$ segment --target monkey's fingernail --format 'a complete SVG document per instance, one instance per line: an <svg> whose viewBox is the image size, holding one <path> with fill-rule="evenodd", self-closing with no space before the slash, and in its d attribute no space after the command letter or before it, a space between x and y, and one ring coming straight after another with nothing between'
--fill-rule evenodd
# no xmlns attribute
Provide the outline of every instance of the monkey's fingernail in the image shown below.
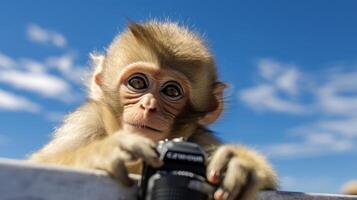
<svg viewBox="0 0 357 200"><path fill-rule="evenodd" d="M163 161L159 159L158 162L158 167L162 166L164 163Z"/></svg>
<svg viewBox="0 0 357 200"><path fill-rule="evenodd" d="M217 190L214 194L214 199L217 200L222 200L224 192L222 189Z"/></svg>
<svg viewBox="0 0 357 200"><path fill-rule="evenodd" d="M162 160L158 158L152 158L153 167L160 167L164 164Z"/></svg>
<svg viewBox="0 0 357 200"><path fill-rule="evenodd" d="M227 200L229 196L229 192L224 192L222 198L223 200Z"/></svg>
<svg viewBox="0 0 357 200"><path fill-rule="evenodd" d="M228 199L229 193L223 190L224 189L219 189L215 192L214 197L214 199L217 200L224 200Z"/></svg>
<svg viewBox="0 0 357 200"><path fill-rule="evenodd" d="M210 182L215 184L219 182L220 176L218 171L212 170L211 169L208 179Z"/></svg>

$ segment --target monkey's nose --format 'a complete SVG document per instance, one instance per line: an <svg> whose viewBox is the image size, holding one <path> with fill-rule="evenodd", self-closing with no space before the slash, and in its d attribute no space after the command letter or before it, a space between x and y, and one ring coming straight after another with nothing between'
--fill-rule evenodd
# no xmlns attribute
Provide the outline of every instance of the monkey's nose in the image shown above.
<svg viewBox="0 0 357 200"><path fill-rule="evenodd" d="M147 95L143 97L140 107L146 111L155 111L157 107L157 101L153 95L151 94L147 94Z"/></svg>

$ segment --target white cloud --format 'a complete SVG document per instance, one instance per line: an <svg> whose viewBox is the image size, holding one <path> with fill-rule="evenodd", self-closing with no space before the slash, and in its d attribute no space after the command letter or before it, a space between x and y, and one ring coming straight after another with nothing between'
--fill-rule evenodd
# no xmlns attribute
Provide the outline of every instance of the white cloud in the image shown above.
<svg viewBox="0 0 357 200"><path fill-rule="evenodd" d="M351 117L353 118L348 118L333 120L326 120L319 122L318 121L316 125L320 130L324 131L327 131L335 133L341 135L345 137L353 138L357 138L357 117Z"/></svg>
<svg viewBox="0 0 357 200"><path fill-rule="evenodd" d="M265 145L262 149L262 150L268 157L273 158L277 158L275 157L282 158L293 158L301 156L311 155L315 155L316 153L320 153L320 149L318 147L304 144L305 143L298 143L293 142L289 143L281 143L277 144Z"/></svg>
<svg viewBox="0 0 357 200"><path fill-rule="evenodd" d="M279 89L291 95L297 95L299 90L298 83L299 79L301 79L301 75L300 73L296 68L296 66L290 64L280 63L271 59L262 59L258 61L258 66L259 72L261 77L272 84Z"/></svg>
<svg viewBox="0 0 357 200"><path fill-rule="evenodd" d="M64 54L66 55L58 56L53 56L46 59L45 63L50 67L57 69L65 78L69 80L77 83L81 83L83 80L85 73L85 71L84 67L75 65L74 60L74 56L70 54Z"/></svg>
<svg viewBox="0 0 357 200"><path fill-rule="evenodd" d="M2 70L0 76L0 82L6 83L14 87L25 90L37 93L46 97L58 98L62 99L63 95L67 95L70 90L70 86L66 82L59 78L49 74L29 72L20 71L16 70Z"/></svg>
<svg viewBox="0 0 357 200"><path fill-rule="evenodd" d="M49 112L45 114L46 119L53 122L62 122L66 114L62 112Z"/></svg>
<svg viewBox="0 0 357 200"><path fill-rule="evenodd" d="M28 71L32 72L33 73L45 73L46 71L47 70L45 65L40 62L30 59L23 59L21 60L19 65L24 68Z"/></svg>
<svg viewBox="0 0 357 200"><path fill-rule="evenodd" d="M310 124L291 129L288 136L296 138L294 142L288 142L266 145L260 148L271 157L286 158L306 157L326 155L357 152L357 118L343 118L341 119L335 119L315 121Z"/></svg>
<svg viewBox="0 0 357 200"><path fill-rule="evenodd" d="M52 41L54 45L58 47L62 47L66 46L66 42L67 44L65 37L62 35L58 33L53 33L52 37Z"/></svg>
<svg viewBox="0 0 357 200"><path fill-rule="evenodd" d="M250 106L252 108L256 110L267 111L284 112L282 113L299 114L306 113L308 109L301 105L290 100L283 99L282 97L279 97L277 89L270 85L265 84L259 85L254 87L243 90L240 93L240 99Z"/></svg>
<svg viewBox="0 0 357 200"><path fill-rule="evenodd" d="M281 143L268 145L261 147L262 151L270 158L282 158L293 159L297 158L306 157L326 155L356 151L356 143L350 140L338 138L334 138L332 142L322 134L316 134L307 139L301 141L285 143Z"/></svg>
<svg viewBox="0 0 357 200"><path fill-rule="evenodd" d="M0 51L0 68L14 68L16 66L16 62L11 58L4 54L3 55Z"/></svg>
<svg viewBox="0 0 357 200"><path fill-rule="evenodd" d="M36 112L40 111L41 107L37 104L29 100L24 97L13 94L0 89L0 109L4 110L15 111L19 111Z"/></svg>
<svg viewBox="0 0 357 200"><path fill-rule="evenodd" d="M244 89L239 93L239 98L250 107L255 110L264 111L270 111L286 113L293 114L301 114L310 112L306 105L302 105L296 101L296 97L299 93L300 88L298 83L302 80L301 76L301 72L298 71L295 66L287 64L280 63L270 59L261 59L258 63L259 74L263 79L262 83L252 87Z"/></svg>
<svg viewBox="0 0 357 200"><path fill-rule="evenodd" d="M239 94L239 98L253 110L278 112L289 114L314 114L318 119L307 124L292 128L287 132L289 136L295 138L293 142L290 141L267 145L261 148L265 152L271 157L290 158L325 155L352 152L357 152L357 70L346 72L333 70L323 73L310 75L299 71L297 66L282 63L269 59L262 59L258 64L259 74L263 79L254 86L242 90ZM310 101L307 102L298 97L303 96Z"/></svg>
<svg viewBox="0 0 357 200"><path fill-rule="evenodd" d="M258 66L260 73L261 76L267 80L274 80L281 72L281 64L271 59L262 59L258 61Z"/></svg>
<svg viewBox="0 0 357 200"><path fill-rule="evenodd" d="M353 116L357 116L357 71L355 72L334 74L330 76L328 82L317 88L316 91L318 102L317 102L322 111L332 115Z"/></svg>
<svg viewBox="0 0 357 200"><path fill-rule="evenodd" d="M299 73L296 69L292 68L288 69L281 75L282 76L277 77L276 83L278 88L279 88L291 95L297 95L298 93L298 85L297 85L299 78Z"/></svg>
<svg viewBox="0 0 357 200"><path fill-rule="evenodd" d="M61 34L57 32L43 28L35 24L30 24L27 29L27 35L30 40L39 43L46 44L51 44L57 47L65 47L67 43L67 42L64 36Z"/></svg>
<svg viewBox="0 0 357 200"><path fill-rule="evenodd" d="M41 106L29 99L29 93L36 94L43 98L56 100L68 103L80 100L83 92L71 86L79 86L84 71L82 66L75 64L75 56L71 53L65 52L60 56L51 56L38 60L28 57L15 59L9 56L4 54L0 50L0 86L4 85L13 92L5 91L0 89L0 109L10 111L21 111L32 112L40 114L49 120L54 121L59 121L63 117L63 113L52 112L41 108ZM46 29L35 24L31 24L27 28L26 32L28 39L34 42L43 44L52 45L58 47L65 47L67 44L66 38L61 34L52 30Z"/></svg>
<svg viewBox="0 0 357 200"><path fill-rule="evenodd" d="M66 54L64 56L52 57L46 58L43 62L28 58L21 58L16 60L4 54L0 54L0 65L2 60L3 65L8 67L0 67L0 83L5 84L18 89L38 94L46 98L50 98L66 102L72 102L80 99L78 94L74 93L74 89L71 88L71 83L67 80L70 80L76 84L79 84L83 73L83 67L75 65L73 56ZM62 76L55 75L58 71Z"/></svg>

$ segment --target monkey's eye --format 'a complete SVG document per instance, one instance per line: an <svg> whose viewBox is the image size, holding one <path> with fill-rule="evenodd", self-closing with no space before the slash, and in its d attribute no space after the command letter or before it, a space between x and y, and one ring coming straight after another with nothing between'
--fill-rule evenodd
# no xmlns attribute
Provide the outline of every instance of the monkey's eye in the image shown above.
<svg viewBox="0 0 357 200"><path fill-rule="evenodd" d="M167 83L166 83L161 90L161 93L171 100L178 100L182 98L183 96L182 88L181 87L177 82L171 81Z"/></svg>
<svg viewBox="0 0 357 200"><path fill-rule="evenodd" d="M148 83L147 79L145 75L140 73L139 73L132 75L128 80L128 82L127 82L130 87L136 90L143 90L147 88L148 88Z"/></svg>

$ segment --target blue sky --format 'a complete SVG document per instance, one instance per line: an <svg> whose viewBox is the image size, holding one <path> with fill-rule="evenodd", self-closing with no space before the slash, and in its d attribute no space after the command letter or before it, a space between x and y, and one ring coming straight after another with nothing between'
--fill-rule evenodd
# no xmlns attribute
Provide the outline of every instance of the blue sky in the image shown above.
<svg viewBox="0 0 357 200"><path fill-rule="evenodd" d="M84 73L90 68L88 56L92 51L103 52L114 36L124 28L128 19L138 21L154 18L178 21L201 33L208 41L216 57L221 79L232 86L226 93L227 107L222 119L211 127L227 143L241 143L256 149L268 156L280 175L281 188L285 190L312 192L339 192L342 184L353 178L357 179L356 169L357 165L357 25L357 1L327 1L323 0L307 1L287 1L283 0L267 1L131 1L51 1L40 0L35 2L2 0L0 7L0 156L20 159L39 148L49 140L51 131L61 123L62 118L85 100Z"/></svg>

